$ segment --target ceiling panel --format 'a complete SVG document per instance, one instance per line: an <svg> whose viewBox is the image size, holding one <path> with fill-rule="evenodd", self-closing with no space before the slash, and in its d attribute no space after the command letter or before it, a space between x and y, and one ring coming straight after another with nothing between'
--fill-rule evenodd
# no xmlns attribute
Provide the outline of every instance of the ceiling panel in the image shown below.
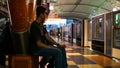
<svg viewBox="0 0 120 68"><path fill-rule="evenodd" d="M106 1L104 0L82 0L81 3L82 4L88 4L98 6L104 3Z"/></svg>
<svg viewBox="0 0 120 68"><path fill-rule="evenodd" d="M63 12L58 15L61 17L65 17L66 15L66 17L79 18L87 18L89 16L87 14L78 12Z"/></svg>
<svg viewBox="0 0 120 68"><path fill-rule="evenodd" d="M79 16L79 15L83 16L87 16L88 14L77 12L64 12L60 14L62 14L66 15L64 14L71 15L75 15Z"/></svg>
<svg viewBox="0 0 120 68"><path fill-rule="evenodd" d="M86 13L91 13L92 11L93 9L94 11L95 7L93 7L86 5L78 5L74 11L78 11Z"/></svg>
<svg viewBox="0 0 120 68"><path fill-rule="evenodd" d="M63 13L58 15L63 18L74 18L72 19L79 18L88 18L83 15L74 13Z"/></svg>
<svg viewBox="0 0 120 68"><path fill-rule="evenodd" d="M58 0L58 4L63 4L70 3L74 3L72 4L76 3L77 0Z"/></svg>
<svg viewBox="0 0 120 68"><path fill-rule="evenodd" d="M73 7L74 9L75 5L62 5L58 7L55 8L58 9L62 9L64 11L71 11Z"/></svg>
<svg viewBox="0 0 120 68"><path fill-rule="evenodd" d="M85 17L89 18L90 15L95 16L99 14L108 13L106 12L111 12L113 8L113 4L116 5L117 4L119 7L120 5L119 6L120 3L115 3L117 2L114 0L58 0L58 3L55 3L55 9L63 10L59 12L58 13L61 18L62 17L66 17L64 16L69 17L75 17L73 16L80 18L87 18Z"/></svg>
<svg viewBox="0 0 120 68"><path fill-rule="evenodd" d="M113 8L112 4L109 2L105 2L105 4L101 6L104 8L108 8L106 9L112 10Z"/></svg>

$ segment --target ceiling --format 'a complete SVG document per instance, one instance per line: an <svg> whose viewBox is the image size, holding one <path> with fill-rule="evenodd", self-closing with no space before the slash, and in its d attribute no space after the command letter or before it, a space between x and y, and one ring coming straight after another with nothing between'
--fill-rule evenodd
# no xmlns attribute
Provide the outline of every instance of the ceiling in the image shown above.
<svg viewBox="0 0 120 68"><path fill-rule="evenodd" d="M46 0L44 1L49 1L50 3L50 5L54 6L54 10L51 10L49 16L50 17L54 16L56 13L58 17L63 18L68 18L77 19L90 18L94 16L109 12L111 12L115 6L117 9L120 9L120 0ZM1 6L6 7L6 3L5 0L0 0L0 6L3 5ZM7 13L6 9L2 8L3 9L0 9L1 10ZM41 0L37 0L38 2Z"/></svg>
<svg viewBox="0 0 120 68"><path fill-rule="evenodd" d="M50 15L54 13L57 13L58 15L58 17L63 18L73 18L78 19L82 18L80 19L86 18L90 18L94 16L109 12L111 12L115 6L118 10L120 6L120 0L53 0L55 1L54 3L50 3L50 5L54 6L54 10L51 10L51 11Z"/></svg>

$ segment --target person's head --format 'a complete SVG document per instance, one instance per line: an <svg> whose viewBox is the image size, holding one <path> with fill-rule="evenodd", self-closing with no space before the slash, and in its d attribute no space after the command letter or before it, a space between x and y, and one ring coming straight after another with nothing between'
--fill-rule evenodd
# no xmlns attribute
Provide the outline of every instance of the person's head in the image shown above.
<svg viewBox="0 0 120 68"><path fill-rule="evenodd" d="M47 16L46 12L47 14L46 8L42 7L44 6L40 6L36 8L36 14L37 20L44 23L45 19Z"/></svg>

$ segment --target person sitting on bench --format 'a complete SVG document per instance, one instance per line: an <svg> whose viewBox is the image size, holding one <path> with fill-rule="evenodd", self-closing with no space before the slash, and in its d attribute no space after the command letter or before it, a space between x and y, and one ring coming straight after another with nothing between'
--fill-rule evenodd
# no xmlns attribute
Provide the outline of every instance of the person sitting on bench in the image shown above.
<svg viewBox="0 0 120 68"><path fill-rule="evenodd" d="M40 6L36 8L36 20L31 23L30 32L31 43L30 41L31 45L31 50L34 55L41 56L50 56L54 57L55 64L55 68L67 68L67 63L66 56L65 45L61 45L53 40L48 34L43 24L44 24L45 18L47 17L46 10L43 6ZM47 43L49 42L50 44ZM55 45L57 46L54 46Z"/></svg>

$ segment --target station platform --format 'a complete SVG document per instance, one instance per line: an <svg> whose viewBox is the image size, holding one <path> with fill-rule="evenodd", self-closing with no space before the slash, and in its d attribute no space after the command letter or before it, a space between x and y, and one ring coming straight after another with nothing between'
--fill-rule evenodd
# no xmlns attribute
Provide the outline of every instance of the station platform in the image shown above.
<svg viewBox="0 0 120 68"><path fill-rule="evenodd" d="M88 47L82 47L78 46L78 45L63 41L59 40L59 42L66 45L67 58L68 68L120 68L120 60L115 60L112 58L99 53L93 50L92 50ZM58 41L57 37L55 40Z"/></svg>
<svg viewBox="0 0 120 68"><path fill-rule="evenodd" d="M63 41L59 39L59 40L56 38L53 39L59 42L59 43L67 45L66 46L67 58L68 68L120 68L120 60L116 60L116 61L111 58L101 54L93 50L92 50L88 47L81 47L75 44L70 43L65 41ZM6 68L10 68L8 66L8 61L6 61ZM47 66L44 67L47 68Z"/></svg>
<svg viewBox="0 0 120 68"><path fill-rule="evenodd" d="M94 51L90 50L91 49L87 47L83 47L85 48L75 45L71 45L70 47L70 44L66 44L68 45L67 49L66 47L67 55L68 68L120 68L120 61L118 60L116 60L116 61L111 58L104 55L98 53Z"/></svg>

